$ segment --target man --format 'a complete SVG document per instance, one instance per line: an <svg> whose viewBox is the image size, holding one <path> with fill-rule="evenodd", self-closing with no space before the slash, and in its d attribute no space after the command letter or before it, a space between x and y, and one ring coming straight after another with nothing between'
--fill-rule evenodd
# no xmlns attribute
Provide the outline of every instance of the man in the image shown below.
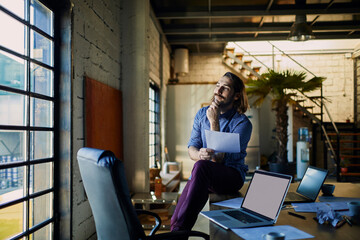
<svg viewBox="0 0 360 240"><path fill-rule="evenodd" d="M198 215L207 201L209 192L213 192L221 194L232 193L238 191L243 185L248 168L244 161L247 146L250 139L252 129L252 125L245 113L248 107L248 103L244 84L241 79L234 74L227 72L217 83L214 92L211 105L200 109L195 117L190 139L188 145L188 151L190 158L196 162L193 168L190 179L187 183L181 195L171 220L171 231L186 230L191 230L195 223ZM240 133L241 153L215 153L213 149L207 148L205 136L205 130L236 133Z"/></svg>

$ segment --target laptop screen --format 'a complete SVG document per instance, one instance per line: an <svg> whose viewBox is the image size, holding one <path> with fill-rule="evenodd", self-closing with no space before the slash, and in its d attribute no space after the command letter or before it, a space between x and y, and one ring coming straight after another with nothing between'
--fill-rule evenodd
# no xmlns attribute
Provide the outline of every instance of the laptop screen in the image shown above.
<svg viewBox="0 0 360 240"><path fill-rule="evenodd" d="M313 200L315 200L320 190L322 185L326 178L328 171L328 170L313 167L309 166L306 171L298 187L297 192Z"/></svg>
<svg viewBox="0 0 360 240"><path fill-rule="evenodd" d="M272 219L276 219L278 213L288 189L289 185L291 181L291 176L282 175L269 172L255 171L254 175L252 179L249 187L243 202L242 207L265 216Z"/></svg>

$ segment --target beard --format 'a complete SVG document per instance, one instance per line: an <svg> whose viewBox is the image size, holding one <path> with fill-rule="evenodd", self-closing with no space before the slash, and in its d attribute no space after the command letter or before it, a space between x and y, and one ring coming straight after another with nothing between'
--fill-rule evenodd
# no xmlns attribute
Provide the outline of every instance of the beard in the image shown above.
<svg viewBox="0 0 360 240"><path fill-rule="evenodd" d="M233 103L234 97L235 94L232 95L234 96L229 96L227 99L224 97L220 95L216 94L214 94L211 100L213 101L211 102L214 102L221 108L227 107Z"/></svg>

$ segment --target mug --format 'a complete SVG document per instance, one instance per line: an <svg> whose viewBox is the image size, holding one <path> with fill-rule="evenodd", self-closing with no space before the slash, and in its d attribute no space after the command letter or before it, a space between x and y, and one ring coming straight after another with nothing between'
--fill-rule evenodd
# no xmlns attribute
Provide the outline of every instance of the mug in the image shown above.
<svg viewBox="0 0 360 240"><path fill-rule="evenodd" d="M322 191L324 196L332 196L333 193L335 188L335 185L331 184L323 184L321 188Z"/></svg>
<svg viewBox="0 0 360 240"><path fill-rule="evenodd" d="M348 202L347 204L349 208L350 213L352 221L356 223L360 223L360 201L351 201L353 202Z"/></svg>
<svg viewBox="0 0 360 240"><path fill-rule="evenodd" d="M269 233L262 235L262 239L267 240L283 240L285 239L285 235L284 233L276 232L269 232Z"/></svg>

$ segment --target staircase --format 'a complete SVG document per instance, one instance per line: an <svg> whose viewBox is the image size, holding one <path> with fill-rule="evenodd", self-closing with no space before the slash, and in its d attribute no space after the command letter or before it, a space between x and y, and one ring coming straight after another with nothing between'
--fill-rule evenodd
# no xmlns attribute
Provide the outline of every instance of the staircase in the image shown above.
<svg viewBox="0 0 360 240"><path fill-rule="evenodd" d="M360 129L355 128L351 123L343 125L347 127L341 127L341 132L338 130L336 125L333 121L327 108L323 100L321 89L319 96L307 96L296 93L292 96L295 111L301 111L304 117L311 119L313 125L320 126L321 137L324 147L324 153L323 158L324 164L324 168L328 169L328 162L332 165L329 167L335 169L331 174L336 176L337 181L345 181L352 177L360 177ZM270 68L237 44L247 55L240 53L235 53L233 48L227 48L223 55L223 64L233 71L237 72L240 78L246 83L250 78L255 80L261 77L260 72L261 67ZM316 76L311 72L289 56L284 52L273 45L276 48L308 72L314 76ZM326 113L330 120L330 123L324 123L322 115ZM263 66L251 67L253 61L251 57ZM347 170L340 171L343 165L347 166ZM314 147L313 151L317 151Z"/></svg>
<svg viewBox="0 0 360 240"><path fill-rule="evenodd" d="M250 77L252 79L256 79L260 78L260 74L259 73L261 66L257 66L253 67L251 66L253 61L250 59L243 59L244 55L245 54L239 53L234 53L235 48L227 48L223 56L223 64L225 65L232 70L238 73L239 77L246 83Z"/></svg>
<svg viewBox="0 0 360 240"><path fill-rule="evenodd" d="M340 161L338 163L337 173L339 177L338 181L346 181L356 177L360 177L360 129L356 128L354 125L349 123L350 124L341 124L341 129L339 135L333 132L329 132L328 135L336 152L337 150Z"/></svg>

